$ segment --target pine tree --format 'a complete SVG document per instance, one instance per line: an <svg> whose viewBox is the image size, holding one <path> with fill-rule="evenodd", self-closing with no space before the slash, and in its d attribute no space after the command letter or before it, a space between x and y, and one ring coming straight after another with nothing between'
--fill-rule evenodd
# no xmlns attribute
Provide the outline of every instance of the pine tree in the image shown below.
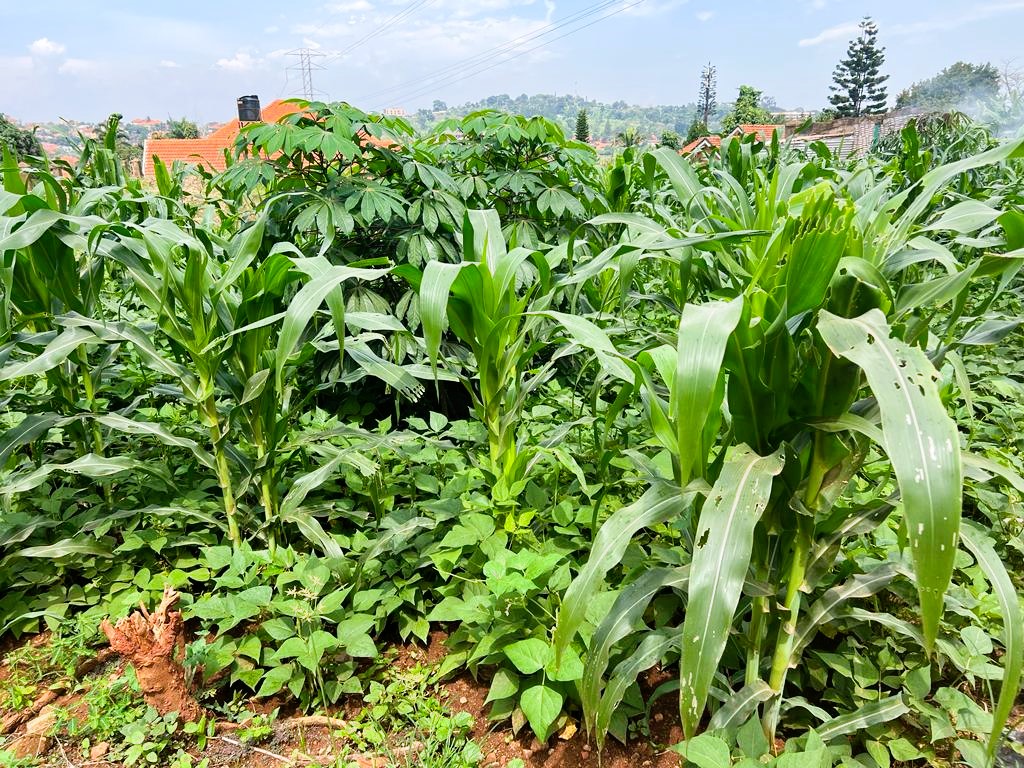
<svg viewBox="0 0 1024 768"><path fill-rule="evenodd" d="M709 125L711 115L717 104L717 85L716 68L709 62L702 72L700 78L697 105L697 110L702 122L705 126Z"/></svg>
<svg viewBox="0 0 1024 768"><path fill-rule="evenodd" d="M589 142L590 136L590 132L588 116L585 109L580 109L577 114L575 129L575 140L579 142L585 143Z"/></svg>
<svg viewBox="0 0 1024 768"><path fill-rule="evenodd" d="M833 93L829 99L840 117L847 117L882 113L886 110L887 93L883 83L888 79L888 75L880 75L880 70L885 60L884 49L877 44L878 27L870 17L865 17L860 24L860 34L850 42L846 58L837 65L833 74L834 84L829 88Z"/></svg>

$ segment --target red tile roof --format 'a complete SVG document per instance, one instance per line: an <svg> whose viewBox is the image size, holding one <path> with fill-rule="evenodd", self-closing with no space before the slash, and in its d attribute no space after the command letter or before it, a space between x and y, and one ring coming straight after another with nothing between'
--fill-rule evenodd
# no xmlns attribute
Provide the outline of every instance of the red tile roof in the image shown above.
<svg viewBox="0 0 1024 768"><path fill-rule="evenodd" d="M754 134L759 141L767 142L771 141L774 133L780 132L780 140L785 126L774 124L740 124L734 132L738 131L744 134Z"/></svg>
<svg viewBox="0 0 1024 768"><path fill-rule="evenodd" d="M241 126L236 119L226 123L204 138L196 139L148 139L145 145L143 156L143 177L151 177L153 173L153 156L159 157L168 167L176 160L203 165L211 170L220 171L226 168L224 151L232 148ZM300 107L295 103L283 100L276 100L262 109L261 116L263 122L276 122L285 117L300 111Z"/></svg>
<svg viewBox="0 0 1024 768"><path fill-rule="evenodd" d="M700 148L703 148L705 145L709 147L719 147L722 140L720 136L714 135L699 137L682 148L679 152L684 155L689 154Z"/></svg>

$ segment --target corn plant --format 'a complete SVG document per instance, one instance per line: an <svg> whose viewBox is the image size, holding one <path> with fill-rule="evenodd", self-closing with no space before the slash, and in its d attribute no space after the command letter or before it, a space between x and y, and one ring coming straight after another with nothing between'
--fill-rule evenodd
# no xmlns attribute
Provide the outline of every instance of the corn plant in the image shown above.
<svg viewBox="0 0 1024 768"><path fill-rule="evenodd" d="M657 153L683 206L708 227L764 229L721 261L723 292L734 292L733 299L683 307L675 343L643 351L629 367L645 372L637 379L657 442L671 451L675 464L674 489L658 485L636 503L614 514L601 528L588 561L566 593L554 635L556 655L568 649L605 574L619 562L628 538L644 527L683 516L692 532L687 572L657 571L624 590L593 636L581 694L587 724L601 744L612 712L636 674L676 647L680 661L680 714L687 739L700 729L717 674L738 686L709 721L712 728L738 724L762 703L765 734L774 735L788 675L819 626L841 615L846 601L881 591L902 573L916 585L923 649L934 654L960 533L963 461L960 437L935 387L942 350L982 320L965 312L968 291L984 276L994 277L997 294L1020 267L1019 254L973 256L965 267L912 283L896 264L926 262L939 247L918 241L914 258L907 258L907 242L915 232L970 232L991 225L999 215L963 217L956 206L931 216L925 205L958 173L1015 156L1023 149L1018 142L930 172L908 206L908 192L883 202L884 184L854 199L824 181L789 194L805 167L777 166L770 174L742 159L714 172L730 178L724 195L703 190L691 168L669 151ZM911 555L909 564L885 563L828 591L808 607L804 595L819 593L843 539L876 527L892 511L899 513ZM668 584L685 585L687 612L677 635L650 630L602 684L613 644L625 638L654 595ZM863 483L859 473L871 451L883 452L893 468L895 498L860 507L845 495ZM1020 682L1019 604L1007 594L1007 663L997 712L1004 713ZM906 711L898 696L836 727L833 736L899 715ZM745 666L732 672L720 667L733 630L740 630ZM927 354L928 325L949 302L941 345ZM773 585L769 593L744 596L745 580ZM984 557L994 584L1006 583L1003 571ZM1004 719L994 725L990 753Z"/></svg>

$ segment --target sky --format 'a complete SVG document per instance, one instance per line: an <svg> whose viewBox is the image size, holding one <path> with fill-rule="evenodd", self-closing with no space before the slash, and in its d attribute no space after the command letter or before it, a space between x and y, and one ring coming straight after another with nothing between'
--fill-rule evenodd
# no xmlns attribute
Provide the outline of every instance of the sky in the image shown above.
<svg viewBox="0 0 1024 768"><path fill-rule="evenodd" d="M730 101L741 84L754 85L785 109L818 109L826 106L831 75L863 15L871 15L880 27L879 42L885 46L890 104L899 90L959 60L1024 67L1024 0L645 0L245 0L179 0L157 3L117 0L0 1L0 111L23 121L70 119L97 121L116 111L128 117L187 117L201 123L233 118L237 95L258 94L264 104L276 98L302 95L302 80L291 52L303 48L315 50L313 84L323 99L344 100L368 111L396 106L412 113L438 99L454 105L496 94L573 93L590 99L646 105L694 102L701 67L710 61L717 67L719 101Z"/></svg>

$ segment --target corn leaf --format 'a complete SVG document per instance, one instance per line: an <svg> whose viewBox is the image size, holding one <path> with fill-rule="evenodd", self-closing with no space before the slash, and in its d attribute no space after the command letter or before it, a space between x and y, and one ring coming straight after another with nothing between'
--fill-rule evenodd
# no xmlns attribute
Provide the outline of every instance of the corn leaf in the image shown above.
<svg viewBox="0 0 1024 768"><path fill-rule="evenodd" d="M1003 618L1003 644L1005 651L1003 658L1003 677L998 698L992 715L993 723L986 751L988 762L992 762L1003 737L1002 733L1021 687L1022 668L1024 668L1024 620L1019 596L1005 566L983 529L971 521L964 520L961 527L961 534L964 545L971 551L989 581L998 600Z"/></svg>
<svg viewBox="0 0 1024 768"><path fill-rule="evenodd" d="M823 311L818 323L819 333L835 355L849 359L862 368L879 405L886 450L893 465L900 491L919 592L926 651L930 653L934 645L943 608L943 598L951 579L961 515L962 474L958 430L946 412L935 384L937 373L923 351L891 337L884 315L879 310L872 310L857 318L845 319Z"/></svg>
<svg viewBox="0 0 1024 768"><path fill-rule="evenodd" d="M723 652L750 561L755 526L767 505L774 478L782 470L784 461L780 452L762 458L745 446L738 446L729 456L701 511L691 569L688 604L683 626L680 656L680 710L685 735L688 739L695 734L705 707L711 684Z"/></svg>

